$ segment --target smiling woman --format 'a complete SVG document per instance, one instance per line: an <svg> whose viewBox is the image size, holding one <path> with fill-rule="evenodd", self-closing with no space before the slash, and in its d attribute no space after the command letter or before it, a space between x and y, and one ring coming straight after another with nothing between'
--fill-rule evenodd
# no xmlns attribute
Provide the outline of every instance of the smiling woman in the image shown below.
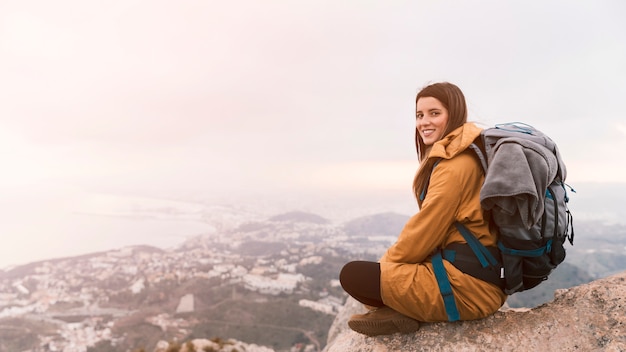
<svg viewBox="0 0 626 352"><path fill-rule="evenodd" d="M480 134L482 130L472 123L467 123L467 110L463 93L456 85L445 82L430 85L422 89L416 96L416 117L415 138L420 165L414 180L413 188L420 210L405 224L396 241L377 262L353 261L346 264L340 272L340 281L346 292L369 308L368 313L353 315L347 323L355 331L370 336L415 332L419 327L419 322L429 322L479 319L491 315L504 304L506 297L498 279L486 278L483 271L469 272L447 262L439 267L434 267L434 250L471 251L467 242L454 225L459 224L471 228L472 233L481 234L476 238L491 251L495 251L496 233L482 210L479 196L484 177L481 166L474 156L465 152ZM447 289L440 288L440 274L450 278ZM470 267L481 266L478 259L469 255ZM458 302L452 311L449 301Z"/></svg>

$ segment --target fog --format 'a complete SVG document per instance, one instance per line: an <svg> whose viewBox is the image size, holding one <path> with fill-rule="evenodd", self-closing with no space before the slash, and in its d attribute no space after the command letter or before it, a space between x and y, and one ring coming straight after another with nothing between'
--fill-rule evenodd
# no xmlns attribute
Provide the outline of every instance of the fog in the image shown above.
<svg viewBox="0 0 626 352"><path fill-rule="evenodd" d="M205 1L112 1L104 3L65 0L50 2L37 0L0 3L0 215L0 232L5 240L0 252L0 266L142 242L159 246L171 245L187 235L213 230L203 219L133 220L110 212L130 204L172 201L198 205L225 204L256 209L260 214L297 208L335 219L386 209L409 214L416 210L409 188L417 165L413 141L415 93L429 82L449 81L458 85L466 95L471 119L485 126L511 121L524 121L546 132L558 143L568 168L568 183L606 186L609 192L579 195L599 207L581 210L585 217L620 218L619 212L598 214L604 203L596 195L623 195L626 178L626 123L621 102L626 94L626 5L619 1L506 3L493 0L476 4L452 1L373 2ZM94 200L110 199L103 205Z"/></svg>

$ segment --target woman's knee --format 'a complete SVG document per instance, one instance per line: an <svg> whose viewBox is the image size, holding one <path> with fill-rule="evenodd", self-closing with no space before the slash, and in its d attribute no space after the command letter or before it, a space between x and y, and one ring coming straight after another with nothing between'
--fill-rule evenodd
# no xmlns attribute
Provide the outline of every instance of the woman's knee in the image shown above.
<svg viewBox="0 0 626 352"><path fill-rule="evenodd" d="M342 268L340 272L339 279L340 282L342 286L345 290L345 286L351 276L352 276L351 273L353 273L356 265L354 263L356 262L347 262Z"/></svg>
<svg viewBox="0 0 626 352"><path fill-rule="evenodd" d="M363 281L380 280L380 268L379 263L368 261L351 261L344 265L340 272L339 279L344 289L346 285L350 286L355 285L362 285Z"/></svg>

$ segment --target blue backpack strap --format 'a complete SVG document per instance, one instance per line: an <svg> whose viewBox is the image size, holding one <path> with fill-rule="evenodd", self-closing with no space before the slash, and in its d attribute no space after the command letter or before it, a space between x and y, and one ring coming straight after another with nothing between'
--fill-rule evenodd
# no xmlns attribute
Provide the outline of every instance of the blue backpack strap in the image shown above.
<svg viewBox="0 0 626 352"><path fill-rule="evenodd" d="M420 201L422 201L425 199L427 191L430 181L430 175L429 175L426 181L426 182L425 186L420 195ZM441 159L437 160L436 160L433 165L433 169L438 165L441 160Z"/></svg>
<svg viewBox="0 0 626 352"><path fill-rule="evenodd" d="M489 251L464 225L458 222L455 222L454 225L464 238L478 259L484 269L489 266L495 266L499 264L498 260L492 255Z"/></svg>
<svg viewBox="0 0 626 352"><path fill-rule="evenodd" d="M453 293L443 262L441 253L438 249L433 255L431 259L435 276L443 299L448 320L452 322L460 320L460 316L454 297Z"/></svg>
<svg viewBox="0 0 626 352"><path fill-rule="evenodd" d="M546 253L551 253L552 242L553 238L547 241L546 245L539 248L528 250L523 250L513 249L506 247L500 242L498 242L498 247L503 254L515 256L528 257L538 257Z"/></svg>
<svg viewBox="0 0 626 352"><path fill-rule="evenodd" d="M447 273L443 264L442 254L442 250L437 250L431 258L434 272L444 303L448 320L452 322L460 320L460 315L454 297L451 285L448 278ZM499 262L479 240L461 223L455 222L455 226L464 238L476 256L483 268L490 266L498 266ZM449 261L454 261L454 254L451 250L444 254Z"/></svg>
<svg viewBox="0 0 626 352"><path fill-rule="evenodd" d="M446 312L449 321L451 322L460 320L460 316L454 297L451 285L448 278L443 262L441 250L437 250L431 257L431 261L433 266L433 270L436 278L439 289L443 299ZM422 202L425 198L430 181L430 175L425 186L420 195L420 199ZM436 160L432 168L436 167L440 160ZM453 253L446 253L450 256Z"/></svg>

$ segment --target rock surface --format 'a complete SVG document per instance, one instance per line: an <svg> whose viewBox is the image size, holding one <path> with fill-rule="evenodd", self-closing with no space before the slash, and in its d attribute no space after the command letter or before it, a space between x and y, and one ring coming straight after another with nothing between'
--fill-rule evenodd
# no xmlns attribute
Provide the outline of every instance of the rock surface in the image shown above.
<svg viewBox="0 0 626 352"><path fill-rule="evenodd" d="M347 321L352 314L364 313L364 307L353 299L348 300L329 330L328 343L323 352L345 352L350 351L373 352L412 351L604 351L626 351L626 271L613 276L575 287L556 291L554 300L533 309L502 309L492 316L481 320L447 323L424 323L418 332L405 335L397 334L385 336L369 337L354 332L348 328Z"/></svg>

